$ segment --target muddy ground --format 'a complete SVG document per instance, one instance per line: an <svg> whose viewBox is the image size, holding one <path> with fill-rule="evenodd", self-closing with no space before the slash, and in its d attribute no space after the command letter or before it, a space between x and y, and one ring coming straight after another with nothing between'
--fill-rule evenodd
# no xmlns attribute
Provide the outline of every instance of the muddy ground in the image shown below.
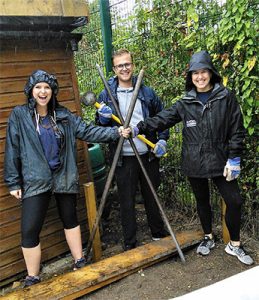
<svg viewBox="0 0 259 300"><path fill-rule="evenodd" d="M259 241L250 238L244 235L242 237L245 247L252 255L255 260L255 264L250 267L243 265L234 257L227 255L224 250L225 246L221 238L221 228L220 225L214 229L217 236L217 243L210 255L206 257L202 257L196 253L196 246L183 253L187 262L183 264L178 256L166 260L148 268L139 271L121 280L81 298L81 299L94 300L161 300L168 299L183 295L194 290L204 287L238 273L259 264ZM182 230L195 230L200 229L199 222L195 216L185 220L182 216L177 216L175 212L167 211L167 215L174 232ZM142 204L136 204L138 224L138 239L140 244L151 242L151 237L147 225L144 208ZM122 251L121 240L117 237L118 241L117 245L107 246L105 251L108 256ZM104 235L103 240L111 241L108 236L116 235L112 227L108 226Z"/></svg>
<svg viewBox="0 0 259 300"><path fill-rule="evenodd" d="M143 269L129 276L85 296L79 299L96 300L160 300L169 299L180 296L197 289L204 287L255 266L259 264L259 241L248 237L246 233L242 233L242 239L245 247L252 255L255 261L255 265L248 267L242 264L234 257L227 255L224 251L224 245L221 238L221 226L219 221L219 225L214 229L217 236L216 248L212 250L210 255L206 257L202 257L196 253L196 246L184 252L186 262L184 265L178 256L171 258L145 269ZM119 210L119 204L114 200L112 206L102 222L102 228L101 228L103 248L103 257L108 257L122 252L122 236L120 227ZM166 213L174 232L185 230L195 230L200 229L199 222L196 216L185 216L169 210ZM42 280L48 279L61 273L71 271L72 259L70 254L54 262L44 264L41 273ZM138 227L138 236L139 245L151 242L151 236L148 228L143 204L140 203L136 204ZM5 294L15 288L21 288L21 282L16 282L11 286L3 288L1 294Z"/></svg>

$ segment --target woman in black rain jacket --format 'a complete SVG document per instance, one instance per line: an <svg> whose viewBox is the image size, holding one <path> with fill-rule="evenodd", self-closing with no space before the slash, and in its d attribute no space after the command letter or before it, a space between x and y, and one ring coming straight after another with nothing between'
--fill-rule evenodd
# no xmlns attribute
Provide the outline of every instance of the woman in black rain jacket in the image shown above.
<svg viewBox="0 0 259 300"><path fill-rule="evenodd" d="M182 156L181 169L189 180L196 198L198 213L204 233L204 238L197 249L197 254L208 255L215 245L212 229L212 215L208 179L212 180L217 187L226 204L226 222L230 235L230 241L224 250L229 254L235 256L243 263L249 265L253 263L252 259L243 248L240 241L240 228L242 199L240 195L238 184L236 179L240 173L240 159L244 145L245 130L243 124L243 120L239 105L234 94L221 84L221 77L213 65L209 54L205 51L200 51L192 55L186 81L186 95L171 107L162 111L155 116L139 123L133 131L141 134L169 128L180 122L183 122L182 139Z"/></svg>

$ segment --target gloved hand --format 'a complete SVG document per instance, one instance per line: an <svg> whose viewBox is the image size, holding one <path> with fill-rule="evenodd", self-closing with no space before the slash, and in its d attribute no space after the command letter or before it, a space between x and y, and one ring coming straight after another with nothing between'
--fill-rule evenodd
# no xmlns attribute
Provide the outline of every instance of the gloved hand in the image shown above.
<svg viewBox="0 0 259 300"><path fill-rule="evenodd" d="M226 177L226 180L229 181L236 179L240 174L241 169L240 166L240 157L235 157L237 158L228 159L228 160L225 167L224 168L223 176Z"/></svg>
<svg viewBox="0 0 259 300"><path fill-rule="evenodd" d="M110 107L103 103L102 102L100 108L96 111L98 111L100 123L104 125L108 124L110 122L112 115L112 109Z"/></svg>
<svg viewBox="0 0 259 300"><path fill-rule="evenodd" d="M153 149L153 153L154 153L156 157L160 158L162 156L166 154L167 150L167 142L165 140L161 139L156 143L154 150Z"/></svg>
<svg viewBox="0 0 259 300"><path fill-rule="evenodd" d="M137 126L130 126L131 130L131 137L134 138L139 134L139 130Z"/></svg>

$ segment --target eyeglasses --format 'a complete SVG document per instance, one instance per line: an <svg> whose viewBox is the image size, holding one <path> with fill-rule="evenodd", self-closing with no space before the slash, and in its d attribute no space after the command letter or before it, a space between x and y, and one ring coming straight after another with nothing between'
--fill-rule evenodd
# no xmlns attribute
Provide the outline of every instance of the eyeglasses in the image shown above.
<svg viewBox="0 0 259 300"><path fill-rule="evenodd" d="M123 70L124 68L124 66L127 70L130 69L133 64L134 63L124 63L126 64L121 64L114 66L115 69L119 71Z"/></svg>

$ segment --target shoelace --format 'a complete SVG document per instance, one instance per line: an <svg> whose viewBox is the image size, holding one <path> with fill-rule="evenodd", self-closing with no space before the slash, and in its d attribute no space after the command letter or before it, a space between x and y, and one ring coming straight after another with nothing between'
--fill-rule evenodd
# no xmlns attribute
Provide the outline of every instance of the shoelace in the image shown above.
<svg viewBox="0 0 259 300"><path fill-rule="evenodd" d="M243 248L241 247L236 247L232 246L235 252L238 252L236 253L240 256L246 256L246 254Z"/></svg>
<svg viewBox="0 0 259 300"><path fill-rule="evenodd" d="M212 239L206 238L207 239L203 238L205 239L201 242L201 246L202 246L206 247L211 240Z"/></svg>
<svg viewBox="0 0 259 300"><path fill-rule="evenodd" d="M75 263L75 265L78 269L79 268L83 265L81 264L85 264L86 261L85 258L81 257L83 258L78 259Z"/></svg>

